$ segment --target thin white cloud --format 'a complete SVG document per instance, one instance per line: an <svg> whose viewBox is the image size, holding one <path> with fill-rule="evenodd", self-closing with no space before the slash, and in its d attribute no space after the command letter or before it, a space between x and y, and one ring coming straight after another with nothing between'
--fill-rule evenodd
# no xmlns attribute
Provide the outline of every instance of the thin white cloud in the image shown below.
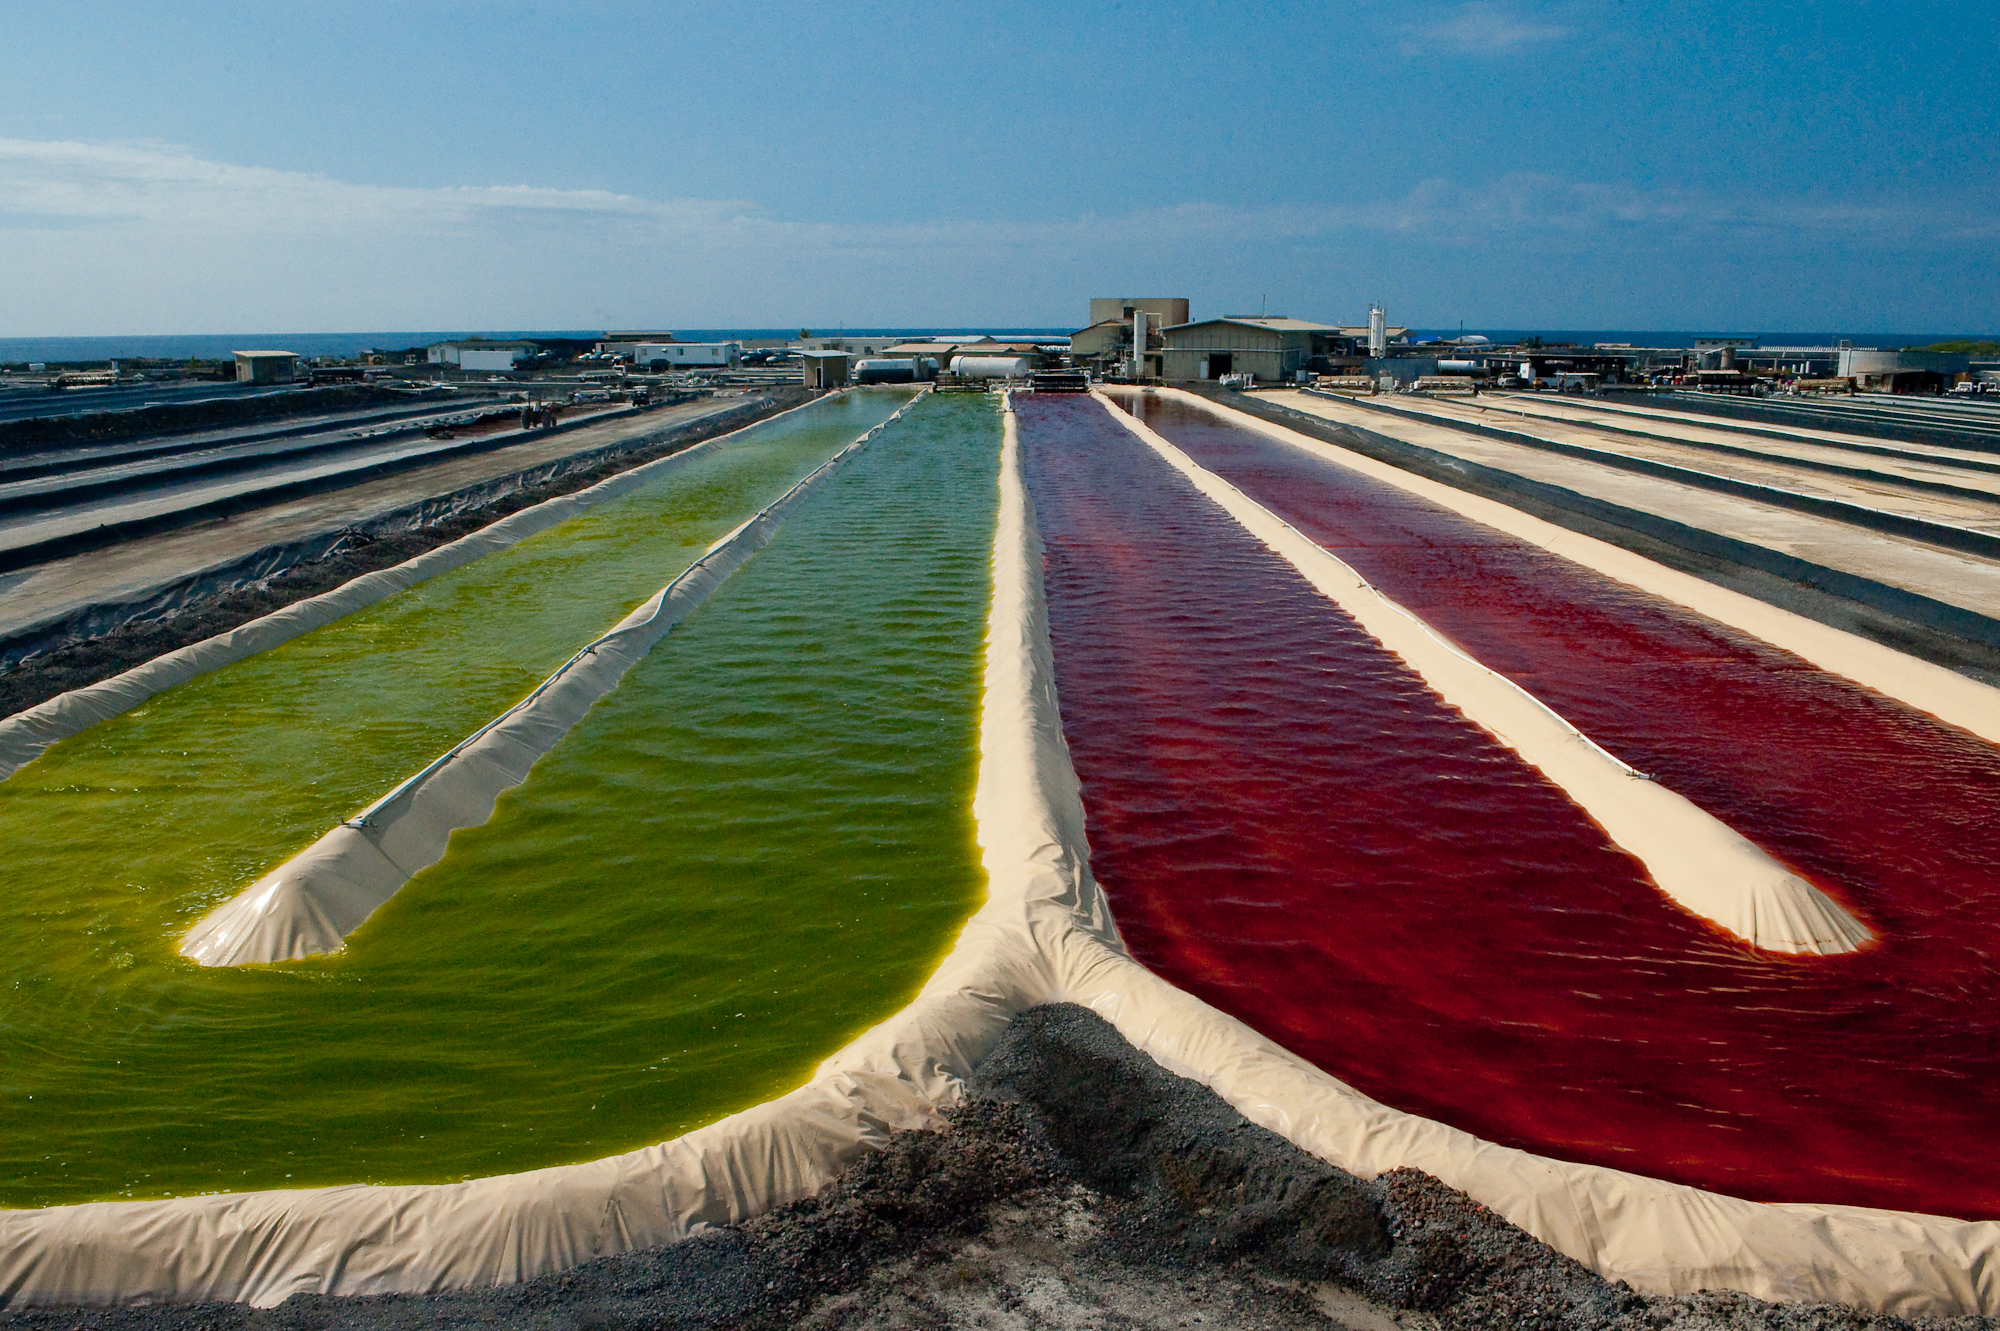
<svg viewBox="0 0 2000 1331"><path fill-rule="evenodd" d="M1461 5L1437 20L1411 25L1400 45L1405 54L1417 55L1441 52L1464 55L1499 54L1524 46L1563 40L1573 34L1570 28L1521 16L1514 8L1497 4L1480 2Z"/></svg>
<svg viewBox="0 0 2000 1331"><path fill-rule="evenodd" d="M1696 191L1656 190L1517 171L1474 185L1433 178L1398 198L1358 205L1245 208L1193 202L1104 219L1093 215L1042 221L954 221L869 224L772 219L741 200L651 199L605 191L548 189L524 184L417 188L356 184L318 175L208 161L174 146L143 143L101 144L0 139L0 230L142 229L228 238L388 238L401 235L466 242L531 239L556 231L587 230L614 242L673 244L676 248L922 254L939 250L1039 251L1094 241L1216 242L1327 237L1360 233L1450 241L1543 234L1574 237L1639 228L1705 238L1752 230L1870 238L1918 232L1944 241L1991 236L1997 230L1987 210L1950 211L1930 202L1855 204L1728 198Z"/></svg>
<svg viewBox="0 0 2000 1331"><path fill-rule="evenodd" d="M552 214L600 220L639 219L656 224L710 223L748 205L723 201L653 201L602 191L549 190L526 185L425 188L385 187L340 181L321 175L207 161L177 146L146 142L96 143L0 139L0 207L11 213L77 219L115 219L215 233L305 233L418 225L460 233Z"/></svg>
<svg viewBox="0 0 2000 1331"><path fill-rule="evenodd" d="M1249 267L1315 273L1412 260L1461 268L1478 255L1530 255L1572 267L1608 255L1756 254L1826 244L1874 253L1951 248L2000 238L2000 208L1922 200L1870 203L1738 198L1519 172L1476 183L1430 179L1397 197L1349 205L1241 207L1195 202L1109 217L870 224L773 218L745 200L650 199L607 191L547 189L527 184L410 188L357 184L320 175L217 163L170 144L0 140L0 232L11 261L7 300L0 303L0 336L138 328L586 326L664 318L701 327L838 313L858 323L925 311L972 320L1017 318L1063 306L1069 288L1133 269L1175 281Z"/></svg>

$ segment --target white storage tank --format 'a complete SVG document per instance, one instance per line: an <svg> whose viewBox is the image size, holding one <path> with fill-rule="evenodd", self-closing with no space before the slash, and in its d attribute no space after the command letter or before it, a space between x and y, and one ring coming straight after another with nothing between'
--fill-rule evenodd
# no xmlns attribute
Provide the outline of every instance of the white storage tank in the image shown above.
<svg viewBox="0 0 2000 1331"><path fill-rule="evenodd" d="M952 359L950 369L953 374L965 379L1025 379L1032 370L1027 358L1019 356L959 356Z"/></svg>
<svg viewBox="0 0 2000 1331"><path fill-rule="evenodd" d="M920 362L915 359L877 359L861 359L854 365L853 376L855 382L861 384L914 383L920 379Z"/></svg>

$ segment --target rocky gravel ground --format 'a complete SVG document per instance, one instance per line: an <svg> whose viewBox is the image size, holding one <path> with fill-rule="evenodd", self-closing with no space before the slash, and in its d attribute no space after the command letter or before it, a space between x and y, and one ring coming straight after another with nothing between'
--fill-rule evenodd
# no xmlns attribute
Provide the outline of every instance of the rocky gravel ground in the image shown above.
<svg viewBox="0 0 2000 1331"><path fill-rule="evenodd" d="M29 1309L0 1314L0 1329L120 1331L336 1331L347 1328L489 1327L566 1331L620 1328L1067 1331L1173 1328L1341 1328L1358 1331L1523 1328L1540 1331L1964 1331L2000 1327L2000 1318L1909 1321L1833 1306L1773 1305L1730 1292L1652 1299L1605 1281L1425 1173L1403 1169L1364 1183L1249 1123L1205 1087L1164 1072L1087 1009L1055 1004L1021 1014L970 1083L971 1096L943 1133L904 1133L811 1199L670 1247L611 1258L512 1287L429 1296L295 1297L270 1310L218 1305L98 1309Z"/></svg>

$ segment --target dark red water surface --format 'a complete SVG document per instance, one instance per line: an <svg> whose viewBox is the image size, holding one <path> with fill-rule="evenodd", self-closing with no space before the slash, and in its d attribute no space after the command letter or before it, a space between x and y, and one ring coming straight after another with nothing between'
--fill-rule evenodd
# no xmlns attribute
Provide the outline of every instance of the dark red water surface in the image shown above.
<svg viewBox="0 0 2000 1331"><path fill-rule="evenodd" d="M1854 957L1789 961L1757 953L1675 907L1561 792L1434 696L1402 665L1089 401L1043 397L1020 402L1024 462L1049 553L1046 574L1064 724L1083 785L1094 864L1134 953L1164 975L1386 1102L1509 1144L1758 1198L1866 1204L1983 1218L2000 1215L1992 1147L2000 1127L2000 1052L1992 1030L2000 988L2000 759L1992 748L1712 624L1588 574L1572 583L1560 560L1187 411L1154 426L1296 523L1634 764L1652 770L1839 892L1883 937Z"/></svg>

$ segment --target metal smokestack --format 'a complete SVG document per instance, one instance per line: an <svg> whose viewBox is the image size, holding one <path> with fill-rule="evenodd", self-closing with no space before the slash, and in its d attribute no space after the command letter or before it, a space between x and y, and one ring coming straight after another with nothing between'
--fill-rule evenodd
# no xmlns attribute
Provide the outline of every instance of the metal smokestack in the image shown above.
<svg viewBox="0 0 2000 1331"><path fill-rule="evenodd" d="M1135 380L1144 377L1144 352L1146 348L1147 326L1148 316L1146 310L1134 309L1133 314L1133 352L1130 375Z"/></svg>

